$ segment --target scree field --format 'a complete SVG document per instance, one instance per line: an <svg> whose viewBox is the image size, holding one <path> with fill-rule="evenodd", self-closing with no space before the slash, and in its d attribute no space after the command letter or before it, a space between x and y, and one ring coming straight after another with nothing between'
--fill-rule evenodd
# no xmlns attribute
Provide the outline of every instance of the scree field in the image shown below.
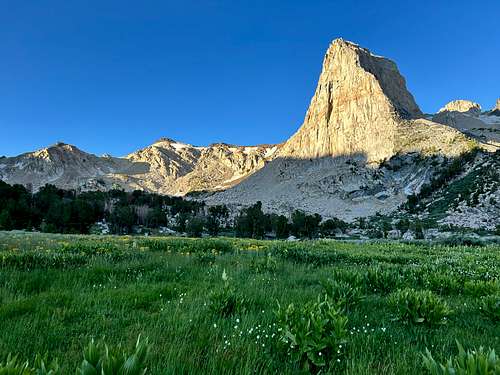
<svg viewBox="0 0 500 375"><path fill-rule="evenodd" d="M467 351L482 347L500 352L500 249L499 245L478 247L391 243L362 243L329 241L291 242L245 240L48 235L10 232L0 232L0 363L5 363L9 353L32 366L36 353L47 354L46 363L58 358L58 374L73 374L82 363L85 349L94 338L98 349L103 342L132 356L138 338L148 353L143 362L148 374L258 374L262 373L403 374L426 374L431 358L442 364L460 354L457 342Z"/></svg>

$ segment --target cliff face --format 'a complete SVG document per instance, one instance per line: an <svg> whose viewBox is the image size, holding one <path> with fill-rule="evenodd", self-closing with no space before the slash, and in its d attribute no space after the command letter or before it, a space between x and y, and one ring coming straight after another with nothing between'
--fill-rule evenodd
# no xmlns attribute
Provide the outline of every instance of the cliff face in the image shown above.
<svg viewBox="0 0 500 375"><path fill-rule="evenodd" d="M395 131L401 121L418 117L422 114L413 97L406 88L405 81L392 61L372 54L368 50L338 38L330 46L325 56L321 73L315 94L312 99L303 124L297 132L284 145L279 156L302 159L344 155L365 154L368 161L377 161L392 155L395 149Z"/></svg>
<svg viewBox="0 0 500 375"><path fill-rule="evenodd" d="M500 98L498 99L497 99L495 107L492 109L490 113L491 115L500 116Z"/></svg>

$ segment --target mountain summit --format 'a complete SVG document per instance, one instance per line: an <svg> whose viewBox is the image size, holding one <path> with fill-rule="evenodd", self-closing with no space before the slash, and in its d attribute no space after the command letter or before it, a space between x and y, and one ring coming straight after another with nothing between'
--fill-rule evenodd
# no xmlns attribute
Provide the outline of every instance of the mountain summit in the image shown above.
<svg viewBox="0 0 500 375"><path fill-rule="evenodd" d="M369 50L342 39L335 39L326 52L316 91L312 99L303 124L294 136L287 141L280 152L280 156L298 158L314 158L330 156L352 155L358 153L364 153L368 161L380 160L394 153L395 130L401 120L413 119L423 115L413 97L406 88L406 84L395 63L388 59L372 54Z"/></svg>

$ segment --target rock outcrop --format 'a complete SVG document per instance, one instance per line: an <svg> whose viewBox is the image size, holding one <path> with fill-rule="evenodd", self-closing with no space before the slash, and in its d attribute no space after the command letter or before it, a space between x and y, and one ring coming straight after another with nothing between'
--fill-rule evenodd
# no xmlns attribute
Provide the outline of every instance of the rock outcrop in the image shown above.
<svg viewBox="0 0 500 375"><path fill-rule="evenodd" d="M491 110L490 115L500 116L500 98L498 99L497 99L495 107Z"/></svg>
<svg viewBox="0 0 500 375"><path fill-rule="evenodd" d="M500 148L500 110L493 109L492 111L481 113L481 105L467 100L456 100L449 103L436 114L432 117L432 121L455 128L478 140L483 143L485 147L492 151Z"/></svg>
<svg viewBox="0 0 500 375"><path fill-rule="evenodd" d="M479 115L481 112L481 106L477 103L467 100L456 100L448 103L442 108L437 113L446 112L456 112L467 113L473 115Z"/></svg>
<svg viewBox="0 0 500 375"><path fill-rule="evenodd" d="M364 154L368 161L379 161L393 154L395 148L394 139L397 126L401 121L420 117L422 114L413 97L406 88L405 80L400 74L395 63L385 58L373 55L370 51L348 41L337 39L330 46L326 54L316 91L312 99L303 124L297 132L284 145L279 154L283 157L303 159L345 155Z"/></svg>

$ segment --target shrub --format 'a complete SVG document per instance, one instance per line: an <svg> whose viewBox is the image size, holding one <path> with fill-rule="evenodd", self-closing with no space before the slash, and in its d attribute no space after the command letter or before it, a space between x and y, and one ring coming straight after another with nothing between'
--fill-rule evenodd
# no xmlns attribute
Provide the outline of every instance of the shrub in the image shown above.
<svg viewBox="0 0 500 375"><path fill-rule="evenodd" d="M483 315L495 321L500 321L500 294L496 294L498 295L493 295L482 298L480 309Z"/></svg>
<svg viewBox="0 0 500 375"><path fill-rule="evenodd" d="M327 295L318 297L317 301L310 302L300 307L291 304L284 308L280 306L276 313L280 333L278 347L280 351L286 354L305 371L315 373L337 365L345 355L347 332L346 327L348 318L342 314L340 309L328 300Z"/></svg>
<svg viewBox="0 0 500 375"><path fill-rule="evenodd" d="M457 279L447 274L435 272L429 272L425 277L423 281L424 287L429 289L440 294L450 294L455 292L461 289L461 285Z"/></svg>
<svg viewBox="0 0 500 375"><path fill-rule="evenodd" d="M395 291L389 298L389 304L394 310L396 314L396 319L407 323L416 324L435 325L444 324L450 312L449 306L430 291L416 291L410 288Z"/></svg>
<svg viewBox="0 0 500 375"><path fill-rule="evenodd" d="M485 242L482 240L478 238L467 236L450 236L452 237L445 238L438 241L437 242L442 245L453 247L462 246L476 246L478 247L485 246Z"/></svg>
<svg viewBox="0 0 500 375"><path fill-rule="evenodd" d="M457 344L459 352L457 356L449 358L447 362L442 364L437 362L427 348L425 354L423 354L423 363L429 374L434 375L451 375L455 374L460 375L493 375L500 374L500 359L496 354L494 350L490 349L486 351L481 347L476 350L469 350L466 352L457 340Z"/></svg>
<svg viewBox="0 0 500 375"><path fill-rule="evenodd" d="M324 289L326 294L342 308L347 311L352 307L357 305L363 298L361 291L358 287L352 287L349 283L341 281L331 280L326 280L321 283Z"/></svg>
<svg viewBox="0 0 500 375"><path fill-rule="evenodd" d="M196 253L195 258L197 263L203 265L210 265L216 262L216 257L213 253L203 252L198 252L200 253Z"/></svg>

